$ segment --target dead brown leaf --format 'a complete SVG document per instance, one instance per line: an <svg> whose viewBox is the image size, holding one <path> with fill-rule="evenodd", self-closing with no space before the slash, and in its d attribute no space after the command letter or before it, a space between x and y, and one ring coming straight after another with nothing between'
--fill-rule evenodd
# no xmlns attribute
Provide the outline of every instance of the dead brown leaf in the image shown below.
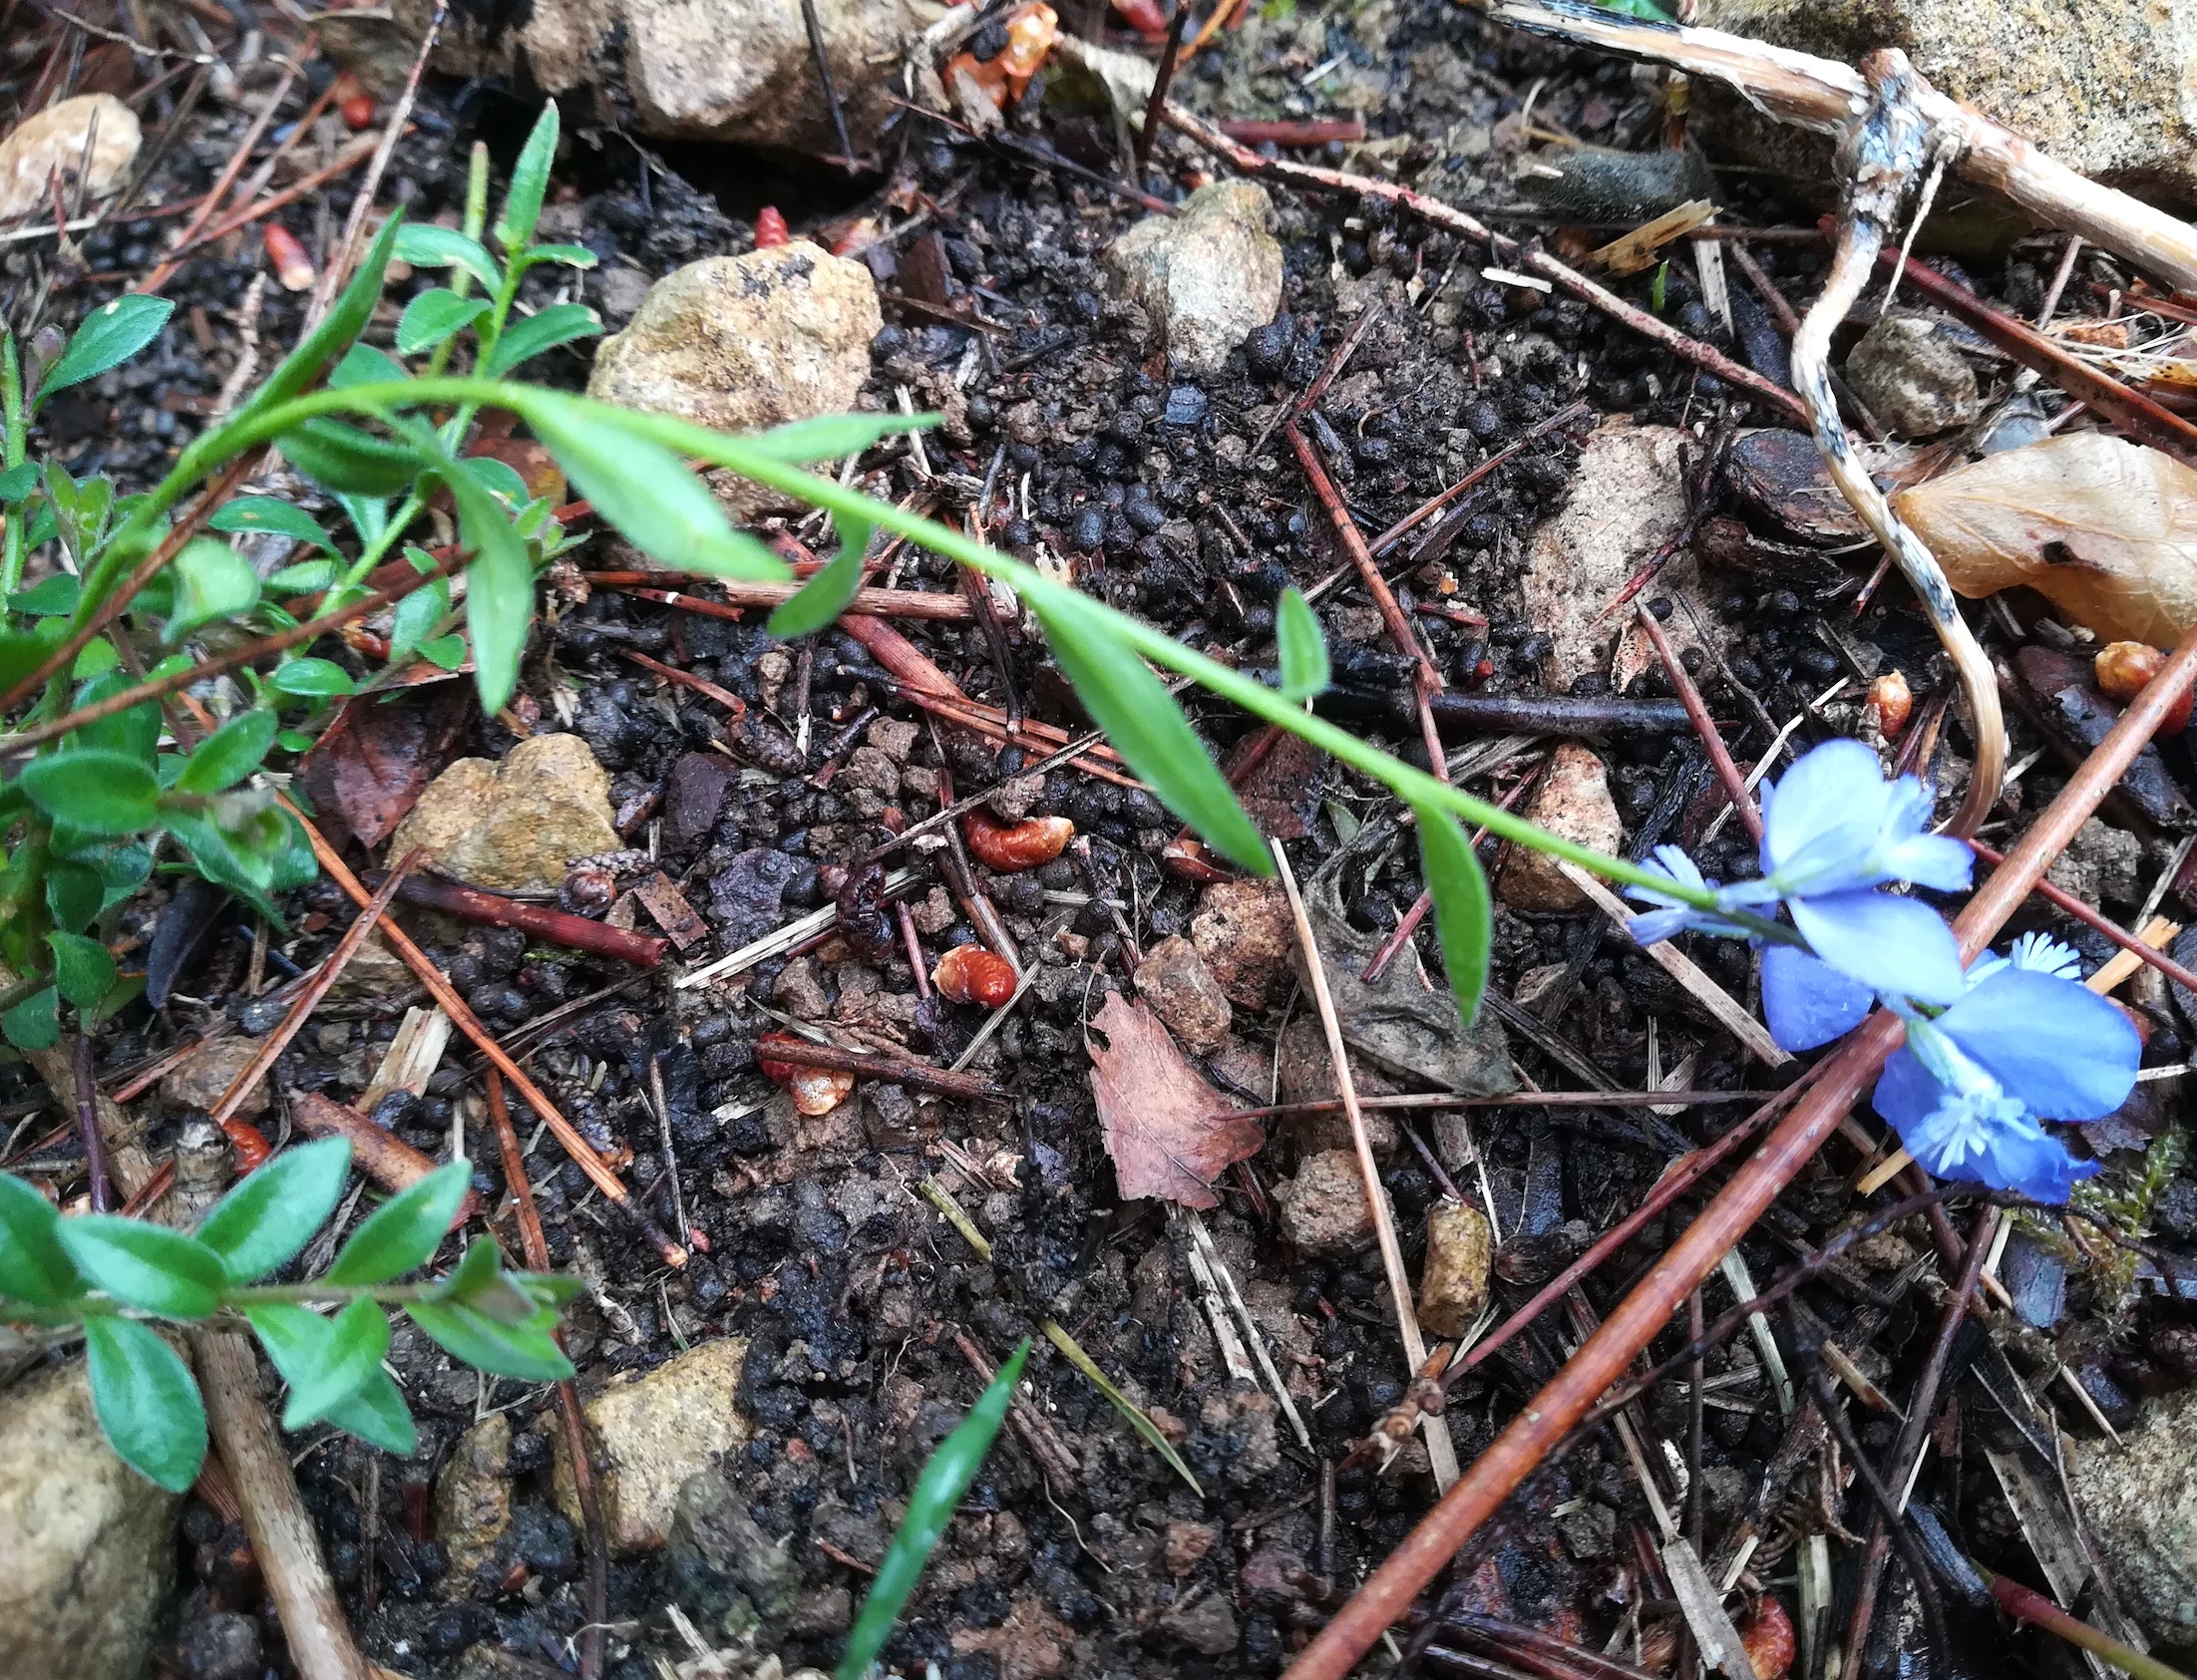
<svg viewBox="0 0 2197 1680"><path fill-rule="evenodd" d="M1113 993L1091 1024L1105 1041L1090 1041L1093 1091L1108 1153L1115 1165L1120 1192L1124 1198L1161 1197L1195 1208L1211 1208L1219 1202L1211 1184L1229 1165L1255 1155L1264 1144L1264 1128L1254 1119L1221 1120L1234 1106L1196 1072L1148 1006Z"/></svg>
<svg viewBox="0 0 2197 1680"><path fill-rule="evenodd" d="M370 849L392 834L434 777L460 755L474 712L470 698L435 687L393 696L350 699L302 762L301 773L314 809Z"/></svg>

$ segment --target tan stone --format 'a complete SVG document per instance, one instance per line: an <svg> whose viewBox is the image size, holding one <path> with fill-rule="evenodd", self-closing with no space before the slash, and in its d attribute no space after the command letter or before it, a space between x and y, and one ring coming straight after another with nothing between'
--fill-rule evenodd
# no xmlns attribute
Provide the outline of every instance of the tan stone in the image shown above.
<svg viewBox="0 0 2197 1680"><path fill-rule="evenodd" d="M1622 845L1623 828L1602 761L1590 750L1573 742L1560 745L1525 814L1528 820L1565 839L1609 853ZM1521 910L1555 912L1577 909L1586 901L1579 889L1561 873L1554 858L1521 846L1514 847L1499 880L1499 894L1506 904Z"/></svg>
<svg viewBox="0 0 2197 1680"><path fill-rule="evenodd" d="M1430 1210L1418 1311L1421 1325L1433 1336L1456 1339L1470 1332L1487 1303L1492 1240L1489 1222L1477 1208L1445 1200Z"/></svg>
<svg viewBox="0 0 2197 1680"><path fill-rule="evenodd" d="M612 825L607 776L579 736L554 734L532 737L516 746L501 764L481 759L458 760L435 779L392 837L390 855L397 858L419 844L452 875L488 889L503 891L549 891L560 886L571 858L616 849L621 843Z"/></svg>
<svg viewBox="0 0 2197 1680"><path fill-rule="evenodd" d="M852 408L870 371L870 344L883 323L875 283L867 267L799 239L788 244L689 263L656 283L627 327L600 344L587 394L620 407L671 415L719 430L746 432Z"/></svg>
<svg viewBox="0 0 2197 1680"><path fill-rule="evenodd" d="M11 222L38 210L51 214L50 179L58 169L65 194L75 188L81 169L87 199L108 197L138 155L142 137L140 121L128 104L110 94L93 94L59 101L21 123L0 141L0 223ZM86 146L90 147L89 168L85 168Z"/></svg>
<svg viewBox="0 0 2197 1680"><path fill-rule="evenodd" d="M233 1034L205 1045L162 1078L160 1091L163 1101L173 1109L211 1110L261 1049L260 1041ZM247 1120L266 1114L271 1097L264 1074L246 1092L234 1115Z"/></svg>
<svg viewBox="0 0 2197 1680"><path fill-rule="evenodd" d="M67 1676L71 1680L141 1680L173 1586L177 1499L134 1473L116 1456L98 1429L81 1359L28 1375L0 1392L0 1676Z"/></svg>
<svg viewBox="0 0 2197 1680"><path fill-rule="evenodd" d="M433 1509L434 1534L448 1554L449 1568L438 1584L438 1595L455 1599L470 1596L476 1571L489 1562L512 1521L512 1492L509 1471L511 1432L508 1416L499 1411L467 1429L435 1481Z"/></svg>
<svg viewBox="0 0 2197 1680"><path fill-rule="evenodd" d="M1137 992L1191 1052L1203 1055L1217 1050L1227 1039L1233 1017L1230 1001L1192 941L1177 934L1155 943L1133 976Z"/></svg>
<svg viewBox="0 0 2197 1680"><path fill-rule="evenodd" d="M1216 882L1206 888L1189 937L1222 989L1236 1006L1258 1011L1287 992L1296 940L1286 897L1276 882L1247 879Z"/></svg>
<svg viewBox="0 0 2197 1680"><path fill-rule="evenodd" d="M746 1444L752 1427L735 1400L747 1349L746 1338L730 1337L703 1344L648 1373L614 1382L582 1406L591 1437L599 1445L598 1482L610 1550L624 1556L659 1550L667 1543L682 1485L721 1456ZM552 1435L556 1456L554 1483L559 1504L575 1521L581 1519L561 1431Z"/></svg>
<svg viewBox="0 0 2197 1680"><path fill-rule="evenodd" d="M1305 1252L1330 1257L1345 1257L1367 1247L1374 1239L1374 1225L1359 1165L1354 1152L1338 1150L1312 1154L1301 1163L1296 1176L1280 1190L1280 1215L1283 1236Z"/></svg>
<svg viewBox="0 0 2197 1680"><path fill-rule="evenodd" d="M1152 329L1180 371L1198 378L1218 374L1231 351L1274 317L1282 302L1282 247L1267 230L1273 219L1272 202L1264 186L1235 180L1213 183L1194 191L1172 216L1151 216L1128 229L1106 252L1106 264L1119 293L1146 309Z"/></svg>

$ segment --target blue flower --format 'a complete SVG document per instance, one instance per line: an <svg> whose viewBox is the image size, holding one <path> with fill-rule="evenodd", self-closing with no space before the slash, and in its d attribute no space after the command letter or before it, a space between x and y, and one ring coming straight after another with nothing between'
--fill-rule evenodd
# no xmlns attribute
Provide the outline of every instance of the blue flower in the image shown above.
<svg viewBox="0 0 2197 1680"><path fill-rule="evenodd" d="M2056 942L2031 935L2018 942L2010 958L1985 958L1971 971L1968 993L1935 1018L1902 1008L1908 1023L1907 1045L1888 1060L1872 1103L1924 1170L1943 1179L1975 1179L2045 1202L2064 1202L2074 1182L2098 1171L2094 1163L2076 1161L2038 1122L2095 1120L2118 1110L2132 1089L2142 1048L2134 1029L2116 1006L2071 979L2072 953Z"/></svg>
<svg viewBox="0 0 2197 1680"><path fill-rule="evenodd" d="M1627 887L1629 897L1662 907L1631 917L1627 927L1640 945L1649 946L1689 929L1727 937L1749 938L1751 930L1740 924L1689 903L1675 895L1643 885ZM1653 861L1648 867L1695 891L1715 891L1724 896L1713 881L1705 880L1694 861L1678 846L1666 843L1653 848Z"/></svg>

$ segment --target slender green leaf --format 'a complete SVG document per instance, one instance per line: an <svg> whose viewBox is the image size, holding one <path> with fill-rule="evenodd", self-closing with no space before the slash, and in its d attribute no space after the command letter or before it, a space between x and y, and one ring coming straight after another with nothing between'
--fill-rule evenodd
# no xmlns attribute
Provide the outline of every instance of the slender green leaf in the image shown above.
<svg viewBox="0 0 2197 1680"><path fill-rule="evenodd" d="M911 1493L907 1512L879 1566L836 1671L836 1680L866 1680L965 1492L981 1466L1002 1423L1030 1349L1027 1339L1020 1343L961 1423L933 1450Z"/></svg>
<svg viewBox="0 0 2197 1680"><path fill-rule="evenodd" d="M242 616L258 603L261 584L247 561L223 543L203 537L190 540L170 564L169 573L173 581L173 603L163 637L172 644L210 622Z"/></svg>
<svg viewBox="0 0 2197 1680"><path fill-rule="evenodd" d="M348 1303L329 1324L330 1334L311 1370L302 1381L293 1378L282 1421L284 1429L296 1431L318 1420L362 1391L388 1351L391 1334L387 1317L378 1303L361 1296Z"/></svg>
<svg viewBox="0 0 2197 1680"><path fill-rule="evenodd" d="M40 465L33 461L26 461L0 471L0 504L16 504L28 498L41 482Z"/></svg>
<svg viewBox="0 0 2197 1680"><path fill-rule="evenodd" d="M417 267L458 267L469 273L493 294L503 283L503 271L485 246L460 230L423 223L405 225L397 238L394 256Z"/></svg>
<svg viewBox="0 0 2197 1680"><path fill-rule="evenodd" d="M0 1016L0 1032L14 1048L25 1051L50 1049L59 1040L58 995L54 987L48 986Z"/></svg>
<svg viewBox="0 0 2197 1680"><path fill-rule="evenodd" d="M143 293L127 293L94 310L77 330L59 360L48 370L38 392L39 400L105 372L136 355L160 333L176 307L172 300Z"/></svg>
<svg viewBox="0 0 2197 1680"><path fill-rule="evenodd" d="M1263 875L1275 867L1261 837L1167 689L1136 654L1120 643L1086 597L1070 588L1034 575L1020 581L1026 602L1038 616L1057 659L1088 713L1134 772L1173 811L1238 865Z"/></svg>
<svg viewBox="0 0 2197 1680"><path fill-rule="evenodd" d="M451 1227L467 1194L471 1170L461 1161L446 1165L384 1203L357 1228L325 1275L327 1283L344 1286L369 1285L388 1281L427 1262Z"/></svg>
<svg viewBox="0 0 2197 1680"><path fill-rule="evenodd" d="M171 1228L117 1215L92 1213L61 1220L58 1230L60 1241L87 1280L123 1304L168 1318L202 1319L217 1309L226 1279L220 1258L201 1242Z"/></svg>
<svg viewBox="0 0 2197 1680"><path fill-rule="evenodd" d="M514 528L511 519L478 478L453 464L442 473L457 505L462 536L475 553L467 568L467 614L476 666L476 684L484 711L491 716L508 703L516 687L534 604L534 572L527 545Z"/></svg>
<svg viewBox="0 0 2197 1680"><path fill-rule="evenodd" d="M1276 626L1282 694L1292 703L1308 699L1324 691L1330 683L1329 662L1320 627L1302 593L1292 586L1283 591L1278 604Z"/></svg>
<svg viewBox="0 0 2197 1680"><path fill-rule="evenodd" d="M135 1321L101 1313L86 1320L87 1370L96 1414L109 1443L127 1464L161 1488L181 1496L196 1482L205 1455L207 1435L204 1407L190 1374L180 1355L153 1329Z"/></svg>
<svg viewBox="0 0 2197 1680"><path fill-rule="evenodd" d="M385 1370L376 1369L352 1398L326 1411L323 1420L377 1448L399 1457L409 1457L418 1450L418 1433L400 1392Z"/></svg>
<svg viewBox="0 0 2197 1680"><path fill-rule="evenodd" d="M381 295L391 254L404 226L401 216L392 215L366 252L348 284L327 313L231 419L234 425L291 399L340 358L366 326Z"/></svg>
<svg viewBox="0 0 2197 1680"><path fill-rule="evenodd" d="M21 1178L0 1173L0 1298L38 1307L56 1306L81 1294L85 1287L58 1236L59 1214L43 1195Z"/></svg>
<svg viewBox="0 0 2197 1680"><path fill-rule="evenodd" d="M327 383L330 390L342 390L355 387L403 382L411 376L389 353L361 341L351 345L329 376Z"/></svg>
<svg viewBox="0 0 2197 1680"><path fill-rule="evenodd" d="M234 1283L250 1282L277 1269L303 1248L339 1202L347 1179L351 1154L349 1140L330 1138L287 1148L239 1180L205 1217L194 1234L220 1258L226 1276Z"/></svg>
<svg viewBox="0 0 2197 1680"><path fill-rule="evenodd" d="M558 140L560 118L554 101L547 103L517 161L502 211L493 231L506 253L518 252L530 242L539 219Z"/></svg>
<svg viewBox="0 0 2197 1680"><path fill-rule="evenodd" d="M548 243L529 246L521 258L530 264L546 262L554 263L581 269L590 269L597 265L598 258L593 251L582 245L567 243Z"/></svg>
<svg viewBox="0 0 2197 1680"><path fill-rule="evenodd" d="M266 592L280 594L314 594L328 589L336 579L339 570L333 560L323 559L302 562L283 567L263 580ZM294 627L295 620L291 619L283 628Z"/></svg>
<svg viewBox="0 0 2197 1680"><path fill-rule="evenodd" d="M523 1325L535 1318L543 1305L527 1293L504 1268L502 1249L492 1236L475 1241L469 1246L459 1267L445 1282L436 1300L471 1306L497 1322L508 1325Z"/></svg>
<svg viewBox="0 0 2197 1680"><path fill-rule="evenodd" d="M398 351L411 356L435 348L492 309L490 300L478 297L464 298L445 288L433 288L411 299L399 320L395 340Z"/></svg>
<svg viewBox="0 0 2197 1680"><path fill-rule="evenodd" d="M239 497L223 505L206 521L211 529L229 532L270 532L289 536L335 554L336 549L324 529L312 515L294 504L270 496Z"/></svg>
<svg viewBox="0 0 2197 1680"><path fill-rule="evenodd" d="M942 417L935 415L845 414L821 416L794 422L740 439L742 447L772 461L795 464L835 460L865 451L883 439L900 433L925 430L938 424Z"/></svg>
<svg viewBox="0 0 2197 1680"><path fill-rule="evenodd" d="M488 358L487 371L491 377L498 376L554 347L603 332L601 320L592 309L577 303L566 302L549 305L532 315L509 323Z"/></svg>
<svg viewBox="0 0 2197 1680"><path fill-rule="evenodd" d="M556 1382L573 1376L573 1368L552 1340L553 1313L542 1312L525 1325L503 1324L474 1307L461 1303L413 1302L405 1309L413 1319L446 1353L480 1370L526 1382Z"/></svg>
<svg viewBox="0 0 2197 1680"><path fill-rule="evenodd" d="M210 795L223 791L257 771L271 745L279 724L274 712L259 707L236 716L199 744L190 754L175 786L178 791Z"/></svg>
<svg viewBox="0 0 2197 1680"><path fill-rule="evenodd" d="M332 698L349 694L356 687L348 673L332 662L318 657L303 657L290 660L277 667L267 680L280 692L306 698Z"/></svg>
<svg viewBox="0 0 2197 1680"><path fill-rule="evenodd" d="M833 517L842 542L838 554L794 596L776 607L766 627L772 636L789 639L824 628L838 618L861 584L868 547L875 526L840 512Z"/></svg>
<svg viewBox="0 0 2197 1680"><path fill-rule="evenodd" d="M293 467L330 492L366 497L395 497L405 493L418 475L422 463L410 446L382 439L342 422L318 417L301 423L277 439L277 448Z"/></svg>
<svg viewBox="0 0 2197 1680"><path fill-rule="evenodd" d="M617 425L615 414L547 392L529 390L523 411L534 432L558 460L573 487L591 502L597 513L642 550L666 564L747 580L778 581L790 575L786 564L753 536L732 530L711 492L670 451Z"/></svg>
<svg viewBox="0 0 2197 1680"><path fill-rule="evenodd" d="M156 820L159 789L151 768L138 757L104 748L84 748L60 752L33 760L21 773L21 786L32 802L51 817L91 834L123 836L150 828Z"/></svg>
<svg viewBox="0 0 2197 1680"><path fill-rule="evenodd" d="M74 933L52 932L45 937L53 955L56 986L62 997L80 1010L96 1007L114 983L116 975L115 963L106 946L99 940Z"/></svg>
<svg viewBox="0 0 2197 1680"><path fill-rule="evenodd" d="M1493 914L1488 882L1466 835L1453 817L1432 807L1416 807L1423 874L1431 897L1444 966L1464 1020L1469 1024L1476 1014L1486 983L1492 939Z"/></svg>

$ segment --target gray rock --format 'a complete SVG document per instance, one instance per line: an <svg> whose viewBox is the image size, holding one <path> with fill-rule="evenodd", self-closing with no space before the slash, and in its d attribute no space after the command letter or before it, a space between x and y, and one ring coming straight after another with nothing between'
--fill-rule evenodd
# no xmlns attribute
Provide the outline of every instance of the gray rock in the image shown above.
<svg viewBox="0 0 2197 1680"><path fill-rule="evenodd" d="M786 1539L774 1539L754 1520L745 1498L713 1467L689 1478L679 1490L666 1552L667 1578L673 1598L704 1628L736 1639L785 1617L801 1596L801 1570Z"/></svg>
<svg viewBox="0 0 2197 1680"><path fill-rule="evenodd" d="M2197 1641L2197 1388L2146 1401L2139 1427L2124 1434L2125 1449L2103 1442L2078 1442L2069 1456L2068 1475L2082 1514L2127 1610L2157 1643L2186 1648Z"/></svg>
<svg viewBox="0 0 2197 1680"><path fill-rule="evenodd" d="M1271 321L1281 306L1282 261L1280 245L1268 231L1273 207L1264 187L1245 181L1221 181L1199 189L1183 202L1177 215L1147 217L1118 238L1106 253L1107 266L1121 295L1146 310L1160 347L1166 348L1179 372L1195 377L1217 375L1228 355L1255 330Z"/></svg>
<svg viewBox="0 0 2197 1680"><path fill-rule="evenodd" d="M1217 1593L1205 1592L1170 1606L1159 1617L1157 1627L1168 1641L1210 1657L1226 1656L1235 1650L1239 1637L1238 1623L1228 1601Z"/></svg>
<svg viewBox="0 0 2197 1680"><path fill-rule="evenodd" d="M2094 818L2085 821L2063 852L2049 866L2046 877L2055 885L2090 904L2134 905L2140 903L2145 891L2142 843L2132 835Z"/></svg>
<svg viewBox="0 0 2197 1680"><path fill-rule="evenodd" d="M1283 1236L1307 1253L1329 1257L1347 1257L1372 1243L1375 1231L1359 1165L1353 1151L1333 1150L1311 1155L1300 1164L1296 1176L1281 1188L1278 1202Z"/></svg>
<svg viewBox="0 0 2197 1680"><path fill-rule="evenodd" d="M164 1619L173 1584L173 1525L179 1500L138 1476L115 1455L98 1430L81 1361L39 1371L0 1392L0 1675L68 1677L72 1680L138 1680L149 1663L156 1629Z"/></svg>
<svg viewBox="0 0 2197 1680"><path fill-rule="evenodd" d="M1940 91L2006 123L2057 162L2109 184L2184 198L2197 194L2197 0L2087 0L2081 5L2037 5L2025 0L1976 0L1953 6L1937 0L1702 0L1700 24L1851 63L1875 48L1899 47Z"/></svg>
<svg viewBox="0 0 2197 1680"><path fill-rule="evenodd" d="M1895 315L1875 323L1856 345L1845 363L1845 374L1856 395L1893 434L1906 437L1929 437L1972 422L1981 410L1977 379L1966 358L1924 318Z"/></svg>
<svg viewBox="0 0 2197 1680"><path fill-rule="evenodd" d="M681 1491L692 1478L747 1441L752 1427L735 1399L747 1345L745 1338L729 1337L700 1345L637 1378L612 1382L582 1407L597 1452L597 1475L609 1547L614 1556L628 1556L662 1549L667 1542ZM580 1515L562 1431L556 1431L554 1483L559 1505L576 1523Z"/></svg>
<svg viewBox="0 0 2197 1680"><path fill-rule="evenodd" d="M646 135L812 154L838 153L838 143L821 90L799 0L537 0L514 15L487 8L454 9L438 45L435 66L451 74L521 80L555 96L583 88L606 120L612 108ZM859 153L870 147L902 87L898 75L882 75L879 66L900 58L914 29L914 8L904 0L816 0L817 16L853 143ZM396 0L395 10L415 43L423 37L433 0ZM565 115L569 128L588 107L585 100Z"/></svg>

